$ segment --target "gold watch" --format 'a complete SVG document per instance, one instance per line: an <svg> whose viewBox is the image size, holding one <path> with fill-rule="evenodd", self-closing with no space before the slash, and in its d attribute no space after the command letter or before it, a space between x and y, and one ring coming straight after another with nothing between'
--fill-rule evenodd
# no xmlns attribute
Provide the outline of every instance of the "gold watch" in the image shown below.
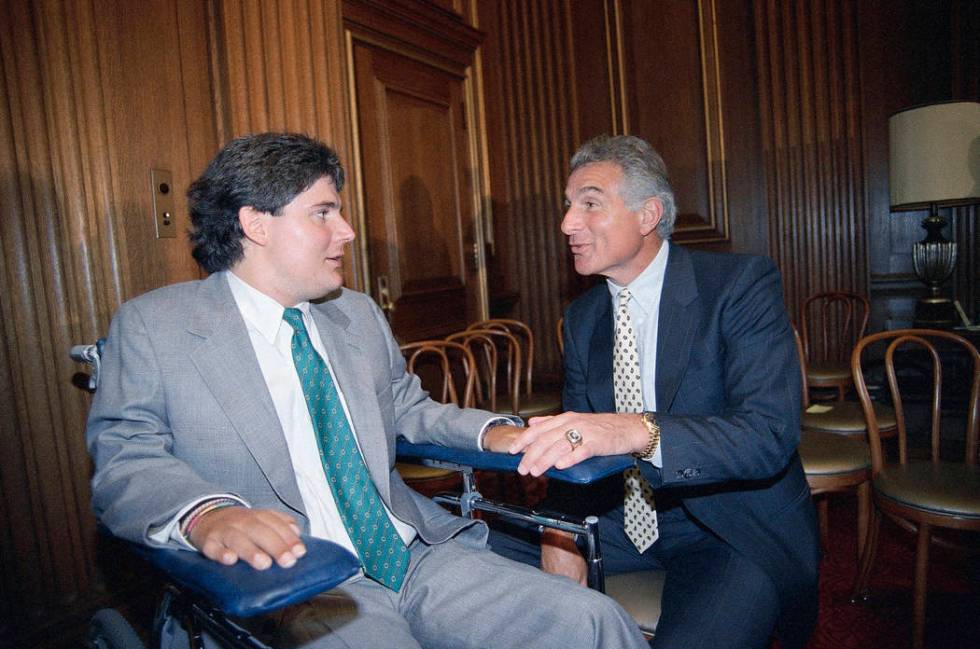
<svg viewBox="0 0 980 649"><path fill-rule="evenodd" d="M651 460L660 442L661 430L655 419L655 413L650 411L645 411L641 413L641 419L649 434L649 440L647 445L642 452L637 453L633 453L634 457L647 461Z"/></svg>

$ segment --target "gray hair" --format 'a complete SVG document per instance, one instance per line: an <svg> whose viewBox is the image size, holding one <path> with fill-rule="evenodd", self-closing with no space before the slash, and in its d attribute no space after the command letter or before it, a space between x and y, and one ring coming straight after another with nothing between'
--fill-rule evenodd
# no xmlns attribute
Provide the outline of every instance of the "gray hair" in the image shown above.
<svg viewBox="0 0 980 649"><path fill-rule="evenodd" d="M666 166L661 156L644 140L635 136L625 135L613 136L603 135L594 138L581 145L571 158L570 167L572 172L585 165L607 161L615 163L622 169L623 181L620 193L628 209L632 211L638 210L649 197L657 197L663 205L663 215L656 229L658 236L665 240L671 237L676 219L676 206L673 192L669 182Z"/></svg>

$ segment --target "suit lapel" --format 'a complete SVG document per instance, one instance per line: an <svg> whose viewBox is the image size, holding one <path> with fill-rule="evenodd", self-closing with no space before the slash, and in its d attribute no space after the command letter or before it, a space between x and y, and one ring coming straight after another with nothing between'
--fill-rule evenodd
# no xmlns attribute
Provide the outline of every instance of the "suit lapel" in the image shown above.
<svg viewBox="0 0 980 649"><path fill-rule="evenodd" d="M188 331L202 338L201 345L191 352L190 359L280 499L297 512L305 514L282 429L243 320L223 275L217 274L202 282L197 308L190 316Z"/></svg>
<svg viewBox="0 0 980 649"><path fill-rule="evenodd" d="M613 388L613 339L614 329L610 296L603 283L603 290L599 296L599 303L595 308L596 318L595 325L589 347L588 372L589 400L594 412L615 412L615 398Z"/></svg>
<svg viewBox="0 0 980 649"><path fill-rule="evenodd" d="M656 377L657 411L669 412L689 361L694 335L699 325L698 292L689 251L670 243L670 249L661 297L658 323Z"/></svg>
<svg viewBox="0 0 980 649"><path fill-rule="evenodd" d="M312 314L328 357L333 372L350 414L351 424L368 470L383 499L390 504L389 486L390 482L387 443L384 424L376 405L375 390L369 364L364 362L362 335L352 330L350 318L330 300L312 308Z"/></svg>

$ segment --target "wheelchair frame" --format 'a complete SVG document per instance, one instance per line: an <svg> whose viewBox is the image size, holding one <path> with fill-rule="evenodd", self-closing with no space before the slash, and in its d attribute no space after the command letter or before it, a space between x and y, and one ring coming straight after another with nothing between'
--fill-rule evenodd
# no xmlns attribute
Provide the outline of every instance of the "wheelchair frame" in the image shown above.
<svg viewBox="0 0 980 649"><path fill-rule="evenodd" d="M153 548L129 542L133 550L162 572L167 582L167 590L157 610L153 632L158 643L164 619L173 616L186 632L192 649L204 649L203 633L208 633L229 649L270 649L228 616L247 617L271 612L304 601L345 581L359 570L360 564L355 557L335 544L318 539L303 538L309 553L285 574L285 569L274 566L265 571L255 571L241 563L226 567L189 551ZM598 518L593 515L581 520L554 513L501 503L484 498L476 488L473 470L515 471L521 457L507 454L454 449L428 444L413 444L399 437L396 448L398 458L461 472L464 486L462 494L439 494L434 499L437 503L458 507L462 516L471 518L476 511L492 513L533 525L561 530L583 536L586 543L589 587L604 592L605 586L598 532ZM634 464L630 455L591 459L565 470L549 470L546 476L584 485L621 471ZM86 389L93 392L97 389L101 371L101 348L105 340L101 339L94 344L73 346L70 357L91 367ZM293 585L301 575L302 587L287 592L267 577L280 574ZM97 649L136 649L128 646L99 645L90 638L90 644ZM111 609L103 609L112 620L108 627L125 620Z"/></svg>

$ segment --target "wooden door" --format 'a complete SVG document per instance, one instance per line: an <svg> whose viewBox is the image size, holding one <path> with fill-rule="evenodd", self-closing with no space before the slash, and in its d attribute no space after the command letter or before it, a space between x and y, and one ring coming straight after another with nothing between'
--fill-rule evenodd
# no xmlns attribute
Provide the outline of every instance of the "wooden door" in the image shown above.
<svg viewBox="0 0 980 649"><path fill-rule="evenodd" d="M486 316L486 289L478 215L479 175L473 171L475 140L467 130L466 77L456 70L369 42L354 40L351 51L356 110L355 139L359 153L363 214L361 250L365 253L366 288L386 311L395 334L402 342L442 336L465 327L466 323Z"/></svg>

